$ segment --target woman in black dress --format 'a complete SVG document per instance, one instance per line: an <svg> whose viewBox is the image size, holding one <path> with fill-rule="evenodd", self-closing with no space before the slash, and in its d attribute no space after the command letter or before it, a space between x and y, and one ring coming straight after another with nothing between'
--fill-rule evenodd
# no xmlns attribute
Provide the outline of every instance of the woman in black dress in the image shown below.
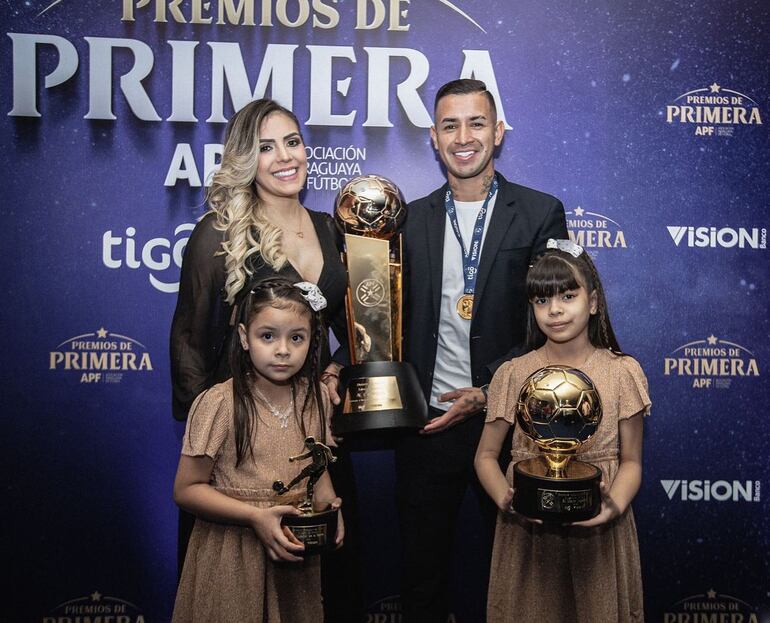
<svg viewBox="0 0 770 623"><path fill-rule="evenodd" d="M200 221L188 240L182 267L178 299L172 325L170 343L174 418L185 421L191 403L199 393L231 376L227 361L227 344L234 332L232 318L242 293L247 293L258 280L278 275L293 281L307 281L317 284L329 303L323 319L341 345L332 363L328 343L324 350L325 377L333 381L340 366L348 362L345 316L346 271L339 254L339 237L329 214L308 210L299 201L307 173L306 151L296 116L270 99L253 101L234 115L227 126L221 168L215 173L206 198L211 209ZM364 618L363 595L356 537L355 494L350 456L338 450L339 459L330 471L336 490L343 500L347 534L344 548L323 558L322 573L326 620L335 622L360 621ZM181 568L193 520L180 516L179 563Z"/></svg>

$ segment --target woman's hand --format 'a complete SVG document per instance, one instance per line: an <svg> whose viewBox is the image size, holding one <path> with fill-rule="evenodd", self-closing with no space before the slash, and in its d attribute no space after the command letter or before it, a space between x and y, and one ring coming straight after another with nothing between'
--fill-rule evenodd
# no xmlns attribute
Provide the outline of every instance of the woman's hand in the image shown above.
<svg viewBox="0 0 770 623"><path fill-rule="evenodd" d="M288 505L282 505L264 509L254 509L254 515L250 523L258 538L264 546L270 559L274 561L281 561L298 562L304 560L296 554L304 551L304 546L291 532L289 528L281 525L282 518L287 515L298 515L302 513L296 508Z"/></svg>
<svg viewBox="0 0 770 623"><path fill-rule="evenodd" d="M608 488L602 480L599 485L602 498L600 511L598 515L588 520L572 523L567 525L582 527L592 527L602 525L613 520L622 514L622 511L612 498Z"/></svg>
<svg viewBox="0 0 770 623"><path fill-rule="evenodd" d="M335 405L339 404L341 400L338 393L339 381L339 373L343 366L335 362L331 362L320 376L320 381L326 385L331 402Z"/></svg>

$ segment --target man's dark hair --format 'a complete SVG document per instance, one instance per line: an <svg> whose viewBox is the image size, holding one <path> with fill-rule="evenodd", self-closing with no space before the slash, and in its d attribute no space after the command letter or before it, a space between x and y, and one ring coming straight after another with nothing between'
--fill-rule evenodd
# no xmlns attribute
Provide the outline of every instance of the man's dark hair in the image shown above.
<svg viewBox="0 0 770 623"><path fill-rule="evenodd" d="M440 87L436 94L434 102L434 116L439 102L443 97L451 95L464 95L476 93L481 93L485 95L495 116L497 115L496 107L494 99L492 95L487 89L486 85L483 81L472 79L458 79L449 82Z"/></svg>

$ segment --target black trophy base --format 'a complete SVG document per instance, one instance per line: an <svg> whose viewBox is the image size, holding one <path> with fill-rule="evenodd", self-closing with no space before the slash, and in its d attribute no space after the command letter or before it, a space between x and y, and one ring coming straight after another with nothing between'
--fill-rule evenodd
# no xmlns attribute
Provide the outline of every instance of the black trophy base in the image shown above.
<svg viewBox="0 0 770 623"><path fill-rule="evenodd" d="M599 513L601 502L600 488L601 472L597 467L581 461L571 460L564 469L564 476L558 478L547 475L549 470L546 460L542 455L534 458L518 462L514 466L514 489L513 508L518 512L532 519L540 519L544 521L566 523L590 519Z"/></svg>
<svg viewBox="0 0 770 623"><path fill-rule="evenodd" d="M428 409L414 368L410 363L385 361L357 364L341 369L339 392L341 403L335 407L332 422L332 433L341 436L352 433L422 428L428 421Z"/></svg>
<svg viewBox="0 0 770 623"><path fill-rule="evenodd" d="M304 544L305 550L299 554L303 556L320 554L334 550L336 546L335 541L337 532L338 516L338 509L329 509L324 511L307 513L300 515L284 515L281 524L288 527L297 539Z"/></svg>

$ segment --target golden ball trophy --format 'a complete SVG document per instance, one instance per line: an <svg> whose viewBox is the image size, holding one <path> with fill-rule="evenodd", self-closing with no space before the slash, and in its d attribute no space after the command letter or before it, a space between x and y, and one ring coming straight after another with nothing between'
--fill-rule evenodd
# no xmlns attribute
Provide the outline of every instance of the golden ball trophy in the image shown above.
<svg viewBox="0 0 770 623"><path fill-rule="evenodd" d="M579 370L560 365L548 365L529 376L520 390L516 410L517 421L522 430L538 447L543 454L514 464L514 488L513 509L531 518L565 523L590 519L599 513L601 502L600 488L601 472L596 466L572 458L578 449L594 435L601 421L602 409L600 397L591 379Z"/></svg>
<svg viewBox="0 0 770 623"><path fill-rule="evenodd" d="M335 207L335 221L345 240L345 259L349 277L346 301L348 332L352 364L341 370L339 393L342 399L334 414L331 427L335 435L404 428L422 428L428 421L427 406L412 364L402 362L402 238L398 231L406 219L406 206L400 191L390 180L376 175L365 175L353 179L339 191Z"/></svg>
<svg viewBox="0 0 770 623"><path fill-rule="evenodd" d="M296 507L301 511L301 515L285 515L282 520L282 524L288 527L297 539L304 544L305 548L301 555L319 554L336 548L336 537L339 511L331 506L317 511L314 506L314 489L317 482L328 468L328 464L336 461L329 447L309 435L304 442L305 452L289 458L289 462L311 458L311 463L303 468L299 474L286 486L281 480L273 482L273 490L279 495L283 495L307 477L306 496Z"/></svg>

